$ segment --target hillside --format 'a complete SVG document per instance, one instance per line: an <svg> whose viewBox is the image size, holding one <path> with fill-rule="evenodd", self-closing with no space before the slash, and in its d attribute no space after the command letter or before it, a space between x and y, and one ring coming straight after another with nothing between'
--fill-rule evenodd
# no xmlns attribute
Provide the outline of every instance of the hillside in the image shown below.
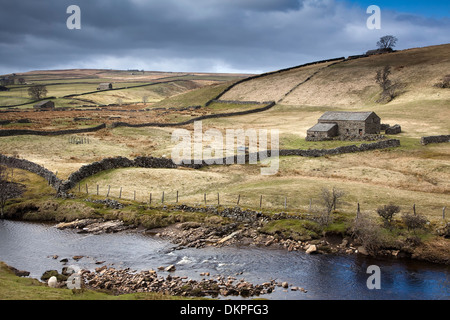
<svg viewBox="0 0 450 320"><path fill-rule="evenodd" d="M47 97L52 97L57 107L77 107L91 105L125 104L144 102L149 104L161 101L169 97L201 88L247 77L248 75L238 74L166 72L127 70L74 69L67 70L49 70L33 71L15 74L15 85L8 84L9 91L0 91L0 108L12 107L29 108L33 106L34 102L28 94L29 87L35 85L45 85L47 89ZM99 83L112 83L113 90L103 91L97 91ZM24 83L19 85L19 79L23 79ZM4 75L10 77L13 75Z"/></svg>
<svg viewBox="0 0 450 320"><path fill-rule="evenodd" d="M408 103L419 99L423 100L450 101L450 92L436 89L432 86L440 81L446 74L450 73L450 44L436 46L404 50L388 54L378 55L352 60L347 60L334 64L327 63L293 69L244 82L236 86L221 97L225 100L272 100L277 101L287 92L310 75L317 72L311 79L292 91L279 103L287 105L328 106L333 107L358 108L375 105L380 91L374 79L377 70L389 65L393 68L391 78L406 85L404 94L392 103Z"/></svg>
<svg viewBox="0 0 450 320"><path fill-rule="evenodd" d="M199 170L175 169L149 169L125 168L99 174L83 181L92 190L99 186L101 195L110 186L114 197L123 187L123 198L147 201L150 191L159 199L164 190L168 204L174 202L178 190L181 203L193 204L203 201L206 192L209 200L220 192L221 205L235 205L239 194L242 206L258 208L263 194L263 208L276 210L282 208L287 197L288 211L303 212L309 210L310 203L317 207L321 205L321 189L336 186L346 193L341 209L353 216L358 201L366 213L376 217L375 208L392 202L402 206L402 212L409 212L415 203L419 212L436 221L441 219L443 206L449 207L450 173L450 145L446 143L422 146L419 139L424 136L450 134L450 90L432 86L450 72L450 45L441 45L352 60L340 59L251 77L223 75L153 74L148 77L160 76L166 80L209 81L210 85L176 94L146 106L141 103L130 106L118 105L102 111L80 108L75 112L56 111L42 113L19 109L1 114L1 120L30 119L30 123L12 123L2 126L1 130L21 128L52 130L90 126L121 121L138 124L153 122L163 123L184 121L207 114L241 111L262 106L255 104L240 104L235 102L206 104L212 99L246 101L277 101L276 106L262 112L229 117L210 118L203 121L203 130L216 129L224 133L228 129L279 129L280 149L328 149L356 143L345 141L305 142L306 131L315 124L322 113L328 110L374 110L381 118L383 123L401 124L402 134L387 137L401 140L400 148L313 158L291 156L281 157L279 172L274 176L260 176L261 164L251 165L213 166ZM82 166L105 158L120 156L130 158L141 156L170 157L175 143L170 137L177 126L159 127L149 125L145 127L111 127L98 131L75 136L89 137L90 144L79 145L71 143L67 136L12 136L0 138L0 153L17 156L37 163L65 178ZM393 66L392 79L406 83L405 92L388 104L376 103L380 91L374 80L376 71L386 65ZM108 79L123 77L129 84L131 74L124 72L101 71ZM103 82L100 71L89 80L63 79L58 82ZM107 95L130 94L133 90L126 89L99 93ZM48 75L45 82L53 82L62 74ZM178 109L186 106L202 106L195 109ZM86 120L73 122L75 116ZM192 125L185 125L187 129L192 130ZM211 147L205 141L205 148Z"/></svg>

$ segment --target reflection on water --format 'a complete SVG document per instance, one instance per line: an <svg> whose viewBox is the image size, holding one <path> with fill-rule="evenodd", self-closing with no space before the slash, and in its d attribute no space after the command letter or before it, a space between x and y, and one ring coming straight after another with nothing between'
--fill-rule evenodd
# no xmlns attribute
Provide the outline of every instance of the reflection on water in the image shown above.
<svg viewBox="0 0 450 320"><path fill-rule="evenodd" d="M106 265L118 268L130 268L134 270L146 270L174 264L177 269L175 274L201 280L200 272L208 272L213 276L217 275L232 276L258 284L274 279L307 289L307 293L288 291L278 288L271 294L263 297L271 299L450 299L450 272L449 267L408 261L382 260L358 256L309 255L302 252L289 252L282 250L248 247L232 247L196 249L190 248L176 250L174 245L169 242L144 234L133 232L100 235L78 234L72 230L58 230L52 225L0 220L0 260L14 267L31 272L30 276L39 279L43 272L50 269L62 270L61 258L69 258L69 264L92 270L98 266L96 261L105 261ZM366 282L369 276L366 271L370 265L378 265L381 270L381 290L367 290ZM76 262L71 258L77 255L85 256ZM57 255L59 259L53 259L52 255Z"/></svg>

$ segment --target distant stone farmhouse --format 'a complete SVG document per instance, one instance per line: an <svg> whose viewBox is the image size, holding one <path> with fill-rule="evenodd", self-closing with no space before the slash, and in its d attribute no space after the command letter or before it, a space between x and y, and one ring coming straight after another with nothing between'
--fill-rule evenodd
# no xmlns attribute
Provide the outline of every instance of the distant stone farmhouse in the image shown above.
<svg viewBox="0 0 450 320"><path fill-rule="evenodd" d="M306 140L311 141L329 140L338 136L348 137L363 136L373 134L380 134L381 128L381 119L373 112L329 112L331 111L325 113L319 118L318 123L307 131L307 136Z"/></svg>
<svg viewBox="0 0 450 320"><path fill-rule="evenodd" d="M53 110L55 109L55 105L53 101L48 100L44 100L34 105L34 109L37 111L48 111Z"/></svg>
<svg viewBox="0 0 450 320"><path fill-rule="evenodd" d="M366 55L376 55L378 54L391 53L395 51L391 48L384 48L382 49L378 49L370 50L366 52Z"/></svg>
<svg viewBox="0 0 450 320"><path fill-rule="evenodd" d="M113 88L113 87L112 83L100 83L97 88L97 90L109 90Z"/></svg>
<svg viewBox="0 0 450 320"><path fill-rule="evenodd" d="M1 77L0 80L0 85L6 86L7 85L14 85L14 77L6 76L5 77Z"/></svg>

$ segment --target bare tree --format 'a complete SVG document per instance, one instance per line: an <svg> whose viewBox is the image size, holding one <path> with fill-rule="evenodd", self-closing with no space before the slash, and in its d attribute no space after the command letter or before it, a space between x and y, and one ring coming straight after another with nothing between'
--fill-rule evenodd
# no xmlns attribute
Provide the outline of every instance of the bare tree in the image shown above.
<svg viewBox="0 0 450 320"><path fill-rule="evenodd" d="M393 49L391 48L395 47L396 43L398 40L395 36L390 35L386 35L386 36L381 37L379 41L377 43L378 48L384 50L389 49Z"/></svg>
<svg viewBox="0 0 450 320"><path fill-rule="evenodd" d="M381 87L382 91L380 99L376 102L385 102L387 103L391 101L396 98L404 87L402 83L391 81L389 78L392 72L390 66L385 66L384 68L377 71L375 79L376 83Z"/></svg>
<svg viewBox="0 0 450 320"><path fill-rule="evenodd" d="M380 86L383 90L383 92L389 90L387 89L391 86L392 82L389 78L389 77L391 74L391 68L390 66L386 66L382 69L377 71L376 77L375 79L376 81Z"/></svg>
<svg viewBox="0 0 450 320"><path fill-rule="evenodd" d="M345 195L344 191L341 190L334 187L330 190L326 188L322 188L321 195L321 199L324 206L325 207L325 211L321 219L324 224L328 224L330 216L333 210L336 210L336 208L341 198Z"/></svg>
<svg viewBox="0 0 450 320"><path fill-rule="evenodd" d="M47 95L47 89L45 85L37 85L33 86L28 89L28 93L32 99L33 98L35 100L39 100L43 98Z"/></svg>

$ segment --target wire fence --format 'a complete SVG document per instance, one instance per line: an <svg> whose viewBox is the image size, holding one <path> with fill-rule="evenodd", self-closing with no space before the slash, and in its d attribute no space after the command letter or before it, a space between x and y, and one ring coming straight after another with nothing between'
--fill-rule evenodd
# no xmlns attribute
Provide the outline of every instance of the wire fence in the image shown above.
<svg viewBox="0 0 450 320"><path fill-rule="evenodd" d="M178 205L176 204L193 205L218 206L238 206L264 210L278 210L293 211L298 210L312 212L323 210L323 199L319 198L297 197L278 194L267 195L263 194L257 195L253 193L236 193L216 192L183 194L179 191L169 190L150 191L144 190L132 190L116 186L95 184L93 185L79 183L76 189L80 195L91 195L128 201L134 201L140 203L157 206L167 204ZM362 211L367 212L367 209L363 211L359 202L354 203L350 203L342 201L339 206L348 209L354 210L356 217L360 215ZM415 216L416 212L416 203L406 207L401 211L411 211ZM442 219L446 220L446 207L442 207ZM377 208L372 208L373 212ZM431 209L435 211L436 207Z"/></svg>
<svg viewBox="0 0 450 320"><path fill-rule="evenodd" d="M312 209L313 205L318 206L320 201L312 198L307 200L281 195L266 195L262 194L258 195L247 193L203 192L183 194L182 192L172 190L168 191L164 190L155 191L139 190L132 190L121 187L109 185L90 184L79 184L73 191L77 192L81 195L87 195L103 197L156 205L171 204L200 205L211 206L209 205L224 206L242 206L257 209L281 209L285 210Z"/></svg>

